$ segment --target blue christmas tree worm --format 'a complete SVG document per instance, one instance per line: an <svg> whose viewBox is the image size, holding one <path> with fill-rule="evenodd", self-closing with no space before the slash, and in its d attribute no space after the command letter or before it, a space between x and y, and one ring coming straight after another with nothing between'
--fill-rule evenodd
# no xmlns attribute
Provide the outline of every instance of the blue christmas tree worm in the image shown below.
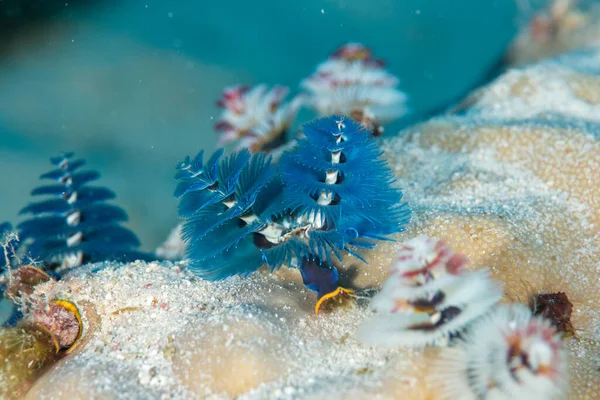
<svg viewBox="0 0 600 400"><path fill-rule="evenodd" d="M57 168L45 174L41 175L40 179L55 181L55 184L40 186L32 191L32 196L49 196L48 199L30 204L21 210L21 214L33 214L32 218L25 221L18 225L19 235L30 257L43 263L47 269L74 267L84 263L111 260L125 261L152 258L148 255L135 250L140 244L135 234L118 224L127 220L127 214L119 207L105 203L116 195L107 188L96 186L89 186L88 183L101 177L97 171L87 170L79 171L86 161L80 159L72 160L73 153L65 153L51 159L51 163Z"/></svg>
<svg viewBox="0 0 600 400"><path fill-rule="evenodd" d="M248 275L265 263L272 271L284 265L299 267L308 288L317 292L320 300L351 291L338 285L338 271L331 265L332 255L341 260L343 250L361 259L358 250L374 248L377 240L388 240L389 235L402 231L411 217L407 204L401 202L402 192L393 186L394 177L377 144L360 124L347 117L333 116L305 124L301 130L304 136L292 150L284 153L276 167L264 153L251 154L246 149L223 158L224 150L219 150L204 164L203 150L193 159L187 158L179 164L176 178L179 182L174 196L180 199L179 216L186 220L181 234L188 244L187 255L192 271L202 278L216 280L235 275Z"/></svg>

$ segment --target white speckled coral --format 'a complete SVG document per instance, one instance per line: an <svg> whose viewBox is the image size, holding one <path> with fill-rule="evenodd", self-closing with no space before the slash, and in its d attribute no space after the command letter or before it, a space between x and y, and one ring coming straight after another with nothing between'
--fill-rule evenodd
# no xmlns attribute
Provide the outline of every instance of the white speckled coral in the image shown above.
<svg viewBox="0 0 600 400"><path fill-rule="evenodd" d="M59 282L43 284L36 292L39 296L64 296L82 307L87 330L78 349L43 376L30 391L30 398L50 398L106 396L134 398L228 398L236 396L241 399L329 398L434 399L440 397L424 378L439 355L437 349L415 350L385 350L361 346L354 337L358 325L371 316L367 301L359 300L355 307L321 315L313 315L314 297L299 284L296 271L283 271L273 276L257 274L246 279L234 278L215 283L199 281L172 265L135 263L120 267L113 265L94 275L76 275ZM573 89L600 86L600 53L589 52L565 58L561 69L534 67L519 72L520 76L541 75L529 80L530 91L544 91L543 83L568 76L572 85L566 84L563 102L541 95L530 103L512 98L524 95L501 85L515 85L508 75L480 92L474 109L459 116L444 116L412 128L383 144L415 215L407 231L398 237L400 242L422 234L442 239L471 259L473 268L490 267L492 276L503 282L507 300L527 302L531 295L564 291L574 305L572 319L577 336L564 340L570 359L571 399L592 399L600 397L600 312L596 301L600 288L600 129L587 93ZM368 266L348 257L341 265L342 282L366 289L383 283L400 243L388 243L367 254ZM573 98L583 99L575 110L569 103ZM587 65L585 75L577 65Z"/></svg>

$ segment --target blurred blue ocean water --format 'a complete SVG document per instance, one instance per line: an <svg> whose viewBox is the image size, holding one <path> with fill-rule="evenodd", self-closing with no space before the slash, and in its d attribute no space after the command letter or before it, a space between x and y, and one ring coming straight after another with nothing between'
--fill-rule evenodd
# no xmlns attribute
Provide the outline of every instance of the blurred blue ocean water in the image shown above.
<svg viewBox="0 0 600 400"><path fill-rule="evenodd" d="M29 191L37 185L39 175L49 169L48 158L61 151L74 151L103 173L102 184L115 189L118 203L130 213L130 226L140 236L145 249L154 249L177 223L173 175L176 162L202 148L213 151L217 137L212 126L220 113L215 105L223 87L235 84L283 84L297 92L299 83L338 46L351 40L372 47L376 56L387 60L388 69L401 79L401 87L409 94L410 116L386 128L387 134L395 134L399 129L456 100L485 77L501 57L516 31L517 8L512 0L398 0L210 1L174 0L152 1L125 0L97 2L93 5L73 7L63 2L50 18L37 20L0 39L0 185L2 189L0 221L19 222L18 210L30 200ZM310 111L300 113L298 124L312 117Z"/></svg>

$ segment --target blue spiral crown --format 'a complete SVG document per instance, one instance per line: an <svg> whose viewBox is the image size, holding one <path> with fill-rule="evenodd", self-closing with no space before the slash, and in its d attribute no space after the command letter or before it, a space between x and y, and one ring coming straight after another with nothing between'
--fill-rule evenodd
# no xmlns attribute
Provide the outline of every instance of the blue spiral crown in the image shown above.
<svg viewBox="0 0 600 400"><path fill-rule="evenodd" d="M176 197L180 199L179 216L186 221L183 227L183 239L188 243L187 252L191 270L203 279L216 280L235 275L248 275L265 263L272 271L284 265L302 267L303 263L311 261L311 272L302 275L312 282L328 281L326 285L337 284L337 271L332 272L331 253L340 259L344 250L360 258L358 249L372 248L378 240L388 240L389 235L402 231L410 218L410 211L405 203L401 202L402 192L394 186L394 177L377 144L363 127L352 119L340 116L317 119L304 125L302 131L304 136L293 149L283 154L276 167L264 152L252 155L246 150L224 157L223 149L216 151L205 164L203 150L193 159L187 158L178 165ZM315 262L324 268L322 277L315 276ZM324 284L306 284L311 289L320 292Z"/></svg>
<svg viewBox="0 0 600 400"><path fill-rule="evenodd" d="M31 218L18 225L20 239L26 246L26 250L31 258L43 262L44 266L73 267L83 263L110 260L126 261L138 259L149 259L148 255L135 250L140 244L135 234L119 224L128 219L124 210L117 206L105 202L115 198L115 193L105 187L87 185L101 176L97 171L79 169L86 163L80 159L72 160L73 153L64 153L50 159L56 168L40 177L40 179L55 181L54 184L40 186L32 191L32 196L47 196L47 199L30 204L21 210L20 214L32 214Z"/></svg>

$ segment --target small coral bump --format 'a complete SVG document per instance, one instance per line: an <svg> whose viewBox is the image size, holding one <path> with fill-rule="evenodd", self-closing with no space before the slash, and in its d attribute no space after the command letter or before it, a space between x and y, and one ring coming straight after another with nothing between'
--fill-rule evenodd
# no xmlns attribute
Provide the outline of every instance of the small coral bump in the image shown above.
<svg viewBox="0 0 600 400"><path fill-rule="evenodd" d="M551 321L557 331L563 334L565 338L573 336L575 334L575 330L571 322L571 317L573 308L573 304L569 300L567 296L564 292L557 292L559 293L541 294L535 296L532 307L534 315L544 317Z"/></svg>
<svg viewBox="0 0 600 400"><path fill-rule="evenodd" d="M385 70L385 64L382 60L374 58L370 49L360 43L350 43L340 47L327 60L318 66L316 72L301 82L301 86L307 93L307 104L321 115L338 114L344 114L350 116L369 130L376 136L383 133L383 124L391 122L405 115L407 111L406 102L408 97L397 88L399 81L396 77Z"/></svg>
<svg viewBox="0 0 600 400"><path fill-rule="evenodd" d="M288 87L276 86L269 91L266 85L259 85L252 88L241 86L235 86L226 88L217 104L223 111L215 126L216 130L221 134L219 141L220 146L235 142L237 149L247 148L254 152L271 150L283 144L285 140L285 136L295 119L302 102L302 97L296 97L288 103L283 102L289 91Z"/></svg>
<svg viewBox="0 0 600 400"><path fill-rule="evenodd" d="M35 308L31 312L26 318L36 324L41 326L51 333L57 344L57 351L65 349L69 349L74 345L81 335L82 331L82 322L80 312L74 303L66 300L56 300L46 304L40 304Z"/></svg>
<svg viewBox="0 0 600 400"><path fill-rule="evenodd" d="M495 311L482 318L473 325L461 344L456 348L444 351L431 377L432 384L438 386L446 399L492 399L541 400L566 398L568 386L568 369L567 354L562 341L562 335L556 331L550 320L534 316L528 308L520 304L498 306Z"/></svg>
<svg viewBox="0 0 600 400"><path fill-rule="evenodd" d="M406 242L401 248L391 272L382 289L372 300L371 307L377 312L376 316L361 327L359 334L365 343L373 345L417 347L429 345L445 345L454 337L461 334L468 325L489 311L502 298L502 289L498 284L491 280L487 270L470 271L464 267L469 261L467 257L455 251L442 241L424 236L420 236Z"/></svg>
<svg viewBox="0 0 600 400"><path fill-rule="evenodd" d="M27 265L25 266L21 266L12 270L9 274L6 279L7 284L6 295L13 300L32 294L35 288L35 286L53 279L54 278L38 267L31 265Z"/></svg>

